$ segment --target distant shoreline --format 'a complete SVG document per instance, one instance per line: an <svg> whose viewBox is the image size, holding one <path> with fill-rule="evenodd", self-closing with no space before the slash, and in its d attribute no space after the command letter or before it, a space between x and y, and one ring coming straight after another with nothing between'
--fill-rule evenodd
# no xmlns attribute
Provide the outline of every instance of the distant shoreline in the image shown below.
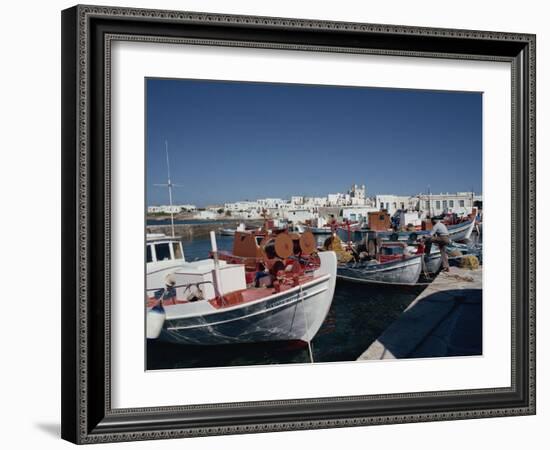
<svg viewBox="0 0 550 450"><path fill-rule="evenodd" d="M188 224L189 225L199 224L214 223L235 223L246 222L252 220L239 218L225 217L216 218L204 219L195 218L191 216L180 216L174 215L174 223L182 225ZM156 215L152 216L150 215L146 215L146 221L147 225L162 225L167 223L169 224L171 220L171 215L164 215L160 216Z"/></svg>
<svg viewBox="0 0 550 450"><path fill-rule="evenodd" d="M179 222L175 217L174 224L174 231L176 236L186 239L190 239L207 237L211 231L219 232L221 228L235 228L240 223L253 224L257 226L261 226L263 220L246 220L233 218L225 219L209 219L205 220L197 219L179 219ZM157 220L151 221L148 219L146 223L146 233L163 233L169 235L171 234L171 228L170 217L161 221Z"/></svg>

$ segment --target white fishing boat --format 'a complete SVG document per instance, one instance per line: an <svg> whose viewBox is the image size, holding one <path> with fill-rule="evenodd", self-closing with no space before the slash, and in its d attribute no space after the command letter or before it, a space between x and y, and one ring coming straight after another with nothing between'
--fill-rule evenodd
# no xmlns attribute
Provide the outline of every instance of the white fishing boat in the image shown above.
<svg viewBox="0 0 550 450"><path fill-rule="evenodd" d="M460 242L470 239L472 232L475 226L475 220L469 220L453 225L447 225L450 240L454 242ZM397 241L414 241L419 237L428 236L430 232L428 231L408 231L394 232L388 231L390 232L383 232L377 233L382 240Z"/></svg>
<svg viewBox="0 0 550 450"><path fill-rule="evenodd" d="M410 254L423 254L422 265L422 272L425 274L434 274L438 272L441 267L442 261L441 253L439 247L435 245L432 245L429 254L426 254L424 243L413 243L411 244L407 244L406 251Z"/></svg>
<svg viewBox="0 0 550 450"><path fill-rule="evenodd" d="M338 265L337 274L338 278L354 281L369 283L405 285L413 285L417 283L423 268L423 259L424 255L421 251L417 253L417 249L400 242L383 243L378 252L374 258L361 260L352 260Z"/></svg>
<svg viewBox="0 0 550 450"><path fill-rule="evenodd" d="M305 226L306 229L314 234L319 235L328 235L332 234L332 228L328 226L321 227Z"/></svg>
<svg viewBox="0 0 550 450"><path fill-rule="evenodd" d="M334 293L336 274L336 256L332 251L319 255L320 264L314 269L297 274L288 271L288 276L283 275L276 285L247 285L244 264L232 264L214 259L185 263L164 275L164 280L159 283L159 271L148 272L148 323L148 337L181 344L212 345L288 340L311 341L319 329L329 311Z"/></svg>
<svg viewBox="0 0 550 450"><path fill-rule="evenodd" d="M305 230L317 235L322 234L320 235L332 234L333 228L327 221L324 217L319 217L310 221L305 226Z"/></svg>
<svg viewBox="0 0 550 450"><path fill-rule="evenodd" d="M472 233L475 227L476 221L477 220L473 219L472 220L453 225L448 226L449 235L452 242L457 242L466 241L470 239Z"/></svg>
<svg viewBox="0 0 550 450"><path fill-rule="evenodd" d="M424 266L423 271L428 274L434 274L438 272L441 267L442 263L442 259L440 250L435 248L435 246L433 246L429 255L424 255L424 261L423 259Z"/></svg>
<svg viewBox="0 0 550 450"><path fill-rule="evenodd" d="M353 262L338 265L337 273L337 277L351 281L380 284L407 285L413 285L417 283L422 269L422 259L423 255L414 255L403 258L383 261L374 259L369 261Z"/></svg>
<svg viewBox="0 0 550 450"><path fill-rule="evenodd" d="M244 223L240 223L236 229L226 228L221 228L218 233L222 236L234 236L237 231L245 231L246 227Z"/></svg>

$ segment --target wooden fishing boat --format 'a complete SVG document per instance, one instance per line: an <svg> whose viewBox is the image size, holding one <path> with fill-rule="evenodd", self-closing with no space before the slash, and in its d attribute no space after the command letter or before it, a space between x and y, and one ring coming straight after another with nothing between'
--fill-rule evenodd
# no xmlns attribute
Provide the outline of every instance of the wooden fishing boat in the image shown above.
<svg viewBox="0 0 550 450"><path fill-rule="evenodd" d="M427 274L434 274L438 272L441 267L442 263L442 259L440 250L434 245L431 249L430 254L424 254L423 261L423 267L422 271Z"/></svg>
<svg viewBox="0 0 550 450"><path fill-rule="evenodd" d="M468 220L466 221L452 225L447 225L450 240L454 242L461 242L469 239L475 226L475 220ZM431 233L428 231L423 230L419 231L406 231L394 232L390 231L386 232L379 232L378 235L382 240L391 241L415 241L419 237L427 236Z"/></svg>
<svg viewBox="0 0 550 450"><path fill-rule="evenodd" d="M384 260L375 259L367 261L355 262L350 262L343 264L339 264L337 270L337 277L342 279L359 282L382 284L405 285L413 285L417 283L422 269L422 261L423 255L413 255L409 256Z"/></svg>
<svg viewBox="0 0 550 450"><path fill-rule="evenodd" d="M236 229L221 228L219 231L220 236L232 236L235 234L236 230Z"/></svg>
<svg viewBox="0 0 550 450"><path fill-rule="evenodd" d="M222 228L218 230L218 233L222 236L234 236L236 232L240 231L242 232L249 231L253 231L257 229L257 227L246 227L244 223L240 223L237 228Z"/></svg>
<svg viewBox="0 0 550 450"><path fill-rule="evenodd" d="M329 226L319 227L305 226L306 230L309 231L314 234L319 235L330 235L332 232L332 228Z"/></svg>
<svg viewBox="0 0 550 450"><path fill-rule="evenodd" d="M286 340L298 340L309 342L315 335L326 317L333 299L336 276L336 256L332 251L315 256L315 264L294 256L294 243L288 234L272 235L268 233L262 237L259 246L257 233L235 232L237 254L218 253L213 232L211 236L213 245L213 259L186 263L164 275L163 283L159 283L158 275L154 275L157 285L152 284L153 277L148 277L147 296L148 316L147 331L148 337L181 344L210 345ZM259 256L252 255L252 250L256 251L256 245L262 250ZM243 251L251 256L238 255ZM235 263L236 258L241 258L239 263Z"/></svg>
<svg viewBox="0 0 550 450"><path fill-rule="evenodd" d="M354 258L350 261L349 258L340 258L340 262L337 269L337 277L346 280L370 283L404 285L414 285L418 280L423 267L423 258L424 254L420 250L417 254L417 249L409 247L406 243L398 242L388 242L382 244L374 257L362 259L358 259L358 254L351 249L349 251L354 254Z"/></svg>

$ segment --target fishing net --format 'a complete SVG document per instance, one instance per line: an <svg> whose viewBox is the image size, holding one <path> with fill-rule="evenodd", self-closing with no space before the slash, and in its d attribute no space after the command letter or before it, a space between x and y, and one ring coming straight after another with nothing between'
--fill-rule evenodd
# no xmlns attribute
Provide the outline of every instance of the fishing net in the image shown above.
<svg viewBox="0 0 550 450"><path fill-rule="evenodd" d="M324 246L325 250L331 250L335 252L337 257L338 262L343 263L349 262L353 259L353 255L349 252L343 247L341 239L338 236L334 235L331 238L327 239Z"/></svg>
<svg viewBox="0 0 550 450"><path fill-rule="evenodd" d="M472 270L480 268L479 267L479 261L476 256L472 255L465 255L460 261L460 267Z"/></svg>

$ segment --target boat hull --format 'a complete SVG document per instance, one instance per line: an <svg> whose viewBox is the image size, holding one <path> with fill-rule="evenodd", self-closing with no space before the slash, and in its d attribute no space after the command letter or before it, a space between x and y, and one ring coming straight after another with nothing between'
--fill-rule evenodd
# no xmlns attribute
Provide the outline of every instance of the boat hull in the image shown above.
<svg viewBox="0 0 550 450"><path fill-rule="evenodd" d="M337 274L338 278L354 281L369 283L382 284L413 285L417 283L422 269L422 255L415 255L405 259L383 263L378 263L370 265L366 263L349 263L338 267Z"/></svg>
<svg viewBox="0 0 550 450"><path fill-rule="evenodd" d="M332 234L332 230L331 228L323 227L306 227L306 230L316 235L328 235Z"/></svg>
<svg viewBox="0 0 550 450"><path fill-rule="evenodd" d="M302 285L257 301L235 307L222 308L216 311L207 311L201 315L200 307L207 306L195 303L166 306L166 321L158 340L180 344L195 345L216 345L273 341L298 340L307 342L311 341L321 326L330 308L334 293L336 274L336 255L332 252L326 252L320 255L322 265L315 273L315 279Z"/></svg>
<svg viewBox="0 0 550 450"><path fill-rule="evenodd" d="M448 226L449 235L449 239L454 242L464 241L470 239L473 230L475 226L475 220L470 221ZM386 240L409 241L412 236L420 237L429 235L429 231L417 231L413 232L382 232L378 235L382 240Z"/></svg>
<svg viewBox="0 0 550 450"><path fill-rule="evenodd" d="M423 268L424 272L433 274L438 272L440 268L442 263L441 254L439 251L436 251L427 256L425 256L423 262L424 266Z"/></svg>

